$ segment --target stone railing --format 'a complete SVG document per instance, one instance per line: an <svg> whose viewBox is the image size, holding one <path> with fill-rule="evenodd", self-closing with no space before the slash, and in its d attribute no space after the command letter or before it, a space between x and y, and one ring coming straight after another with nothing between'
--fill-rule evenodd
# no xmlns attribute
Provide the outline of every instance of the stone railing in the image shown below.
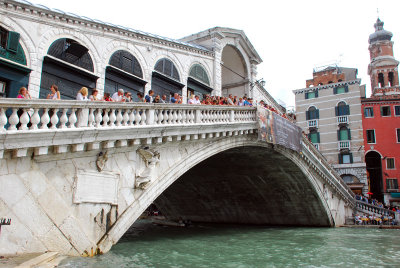
<svg viewBox="0 0 400 268"><path fill-rule="evenodd" d="M349 140L345 140L347 141L339 141L338 143L338 147L339 151L341 149L350 149L351 146L349 145L351 144Z"/></svg>
<svg viewBox="0 0 400 268"><path fill-rule="evenodd" d="M181 141L193 140L226 136L252 134L257 127L256 120L256 108L248 107L196 105L99 102L65 100L59 101L37 99L33 100L7 99L0 99L0 159L8 151L15 157L24 157L30 155L45 155L52 152L57 154L71 152L88 151L103 148L123 147L133 145L159 143L176 140Z"/></svg>
<svg viewBox="0 0 400 268"><path fill-rule="evenodd" d="M390 215L394 218L393 219L399 220L399 213L395 212L391 210L387 209L371 204L364 202L365 201L356 200L356 207L359 212L370 214L381 215Z"/></svg>
<svg viewBox="0 0 400 268"><path fill-rule="evenodd" d="M313 127L317 128L318 126L318 121L317 119L313 119L311 120L307 120L307 127L309 128Z"/></svg>
<svg viewBox="0 0 400 268"><path fill-rule="evenodd" d="M64 101L42 100L34 100L0 99L0 132L5 132L23 130L27 131L32 130L95 127L108 128L106 127L125 126L160 125L193 124L251 122L255 122L255 108L226 106L183 105L165 104L118 103L110 102Z"/></svg>
<svg viewBox="0 0 400 268"><path fill-rule="evenodd" d="M349 120L348 115L343 115L345 116L337 116L337 123L340 124L348 124L349 122Z"/></svg>
<svg viewBox="0 0 400 268"><path fill-rule="evenodd" d="M303 135L302 138L302 154L310 161L314 163L315 167L319 169L319 173L329 185L330 185L341 195L343 199L347 201L351 206L355 207L355 195L343 180L337 173L333 168L327 161L324 156L320 153L313 143L310 142L307 137Z"/></svg>

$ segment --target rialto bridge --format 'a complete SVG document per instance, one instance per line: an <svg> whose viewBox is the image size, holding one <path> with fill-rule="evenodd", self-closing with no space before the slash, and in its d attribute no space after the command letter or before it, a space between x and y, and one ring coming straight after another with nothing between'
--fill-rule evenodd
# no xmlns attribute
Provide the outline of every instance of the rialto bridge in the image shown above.
<svg viewBox="0 0 400 268"><path fill-rule="evenodd" d="M281 226L335 226L344 224L345 218L351 215L355 206L353 194L336 173L307 139L301 139L301 153L280 146L258 141L256 108L249 107L89 102L66 101L0 99L0 216L12 219L10 226L3 226L0 238L0 253L5 254L52 251L73 255L84 255L93 252L107 252L150 205L155 204L168 219L176 220L180 218L198 222L236 223Z"/></svg>

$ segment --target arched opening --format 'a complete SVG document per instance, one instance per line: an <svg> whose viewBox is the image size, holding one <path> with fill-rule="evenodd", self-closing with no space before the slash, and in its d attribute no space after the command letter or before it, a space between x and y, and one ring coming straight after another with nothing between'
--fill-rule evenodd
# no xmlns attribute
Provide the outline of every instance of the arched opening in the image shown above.
<svg viewBox="0 0 400 268"><path fill-rule="evenodd" d="M306 112L306 120L310 120L319 119L319 111L315 106L311 106Z"/></svg>
<svg viewBox="0 0 400 268"><path fill-rule="evenodd" d="M17 97L19 89L22 87L27 87L29 82L29 77L31 70L25 67L27 64L25 53L20 43L20 34L16 32L10 31L0 26L0 97L14 98Z"/></svg>
<svg viewBox="0 0 400 268"><path fill-rule="evenodd" d="M302 226L330 226L330 220L319 196L310 182L296 164L281 154L261 147L243 147L228 150L215 155L201 162L185 173L162 193L154 202L157 207L168 220L176 221L180 219L195 222L231 223Z"/></svg>
<svg viewBox="0 0 400 268"><path fill-rule="evenodd" d="M379 73L378 76L378 87L380 88L385 86L384 80L384 76L383 73Z"/></svg>
<svg viewBox="0 0 400 268"><path fill-rule="evenodd" d="M369 190L372 194L372 198L374 198L382 202L383 202L383 188L382 167L382 163L380 154L374 151L371 151L366 154L365 158L367 170L367 174L369 183Z"/></svg>
<svg viewBox="0 0 400 268"><path fill-rule="evenodd" d="M347 115L351 114L350 113L349 109L350 111L349 105L348 105L343 101L342 101L338 103L337 107L335 107L335 112L336 116L342 116Z"/></svg>
<svg viewBox="0 0 400 268"><path fill-rule="evenodd" d="M395 85L394 82L394 74L393 72L389 72L388 77L388 84L390 87Z"/></svg>
<svg viewBox="0 0 400 268"><path fill-rule="evenodd" d="M109 64L106 68L105 81L105 85L104 92L110 93L111 96L116 91L121 88L131 93L133 101L138 101L137 92L144 93L144 87L147 82L143 80L143 73L140 64L136 58L130 53L126 51L120 50L113 53L109 61Z"/></svg>
<svg viewBox="0 0 400 268"><path fill-rule="evenodd" d="M75 40L67 38L62 38L53 42L48 51L48 55L44 56L40 89L40 98L46 98L50 92L50 88L53 84L57 85L62 99L76 99L76 95L82 86L91 89L95 88L98 77L93 74L94 66L91 57L87 48Z"/></svg>
<svg viewBox="0 0 400 268"><path fill-rule="evenodd" d="M341 141L346 141L351 139L350 129L345 126L341 126L338 131L338 140Z"/></svg>
<svg viewBox="0 0 400 268"><path fill-rule="evenodd" d="M222 83L222 95L227 97L230 93L235 96L241 97L247 94L248 87L249 83L248 75L246 65L242 55L236 48L230 45L228 45L223 48L222 55L221 71L222 75L221 79Z"/></svg>
<svg viewBox="0 0 400 268"><path fill-rule="evenodd" d="M344 174L340 176L343 180L355 194L362 194L362 190L364 186L364 184L360 182L360 180L355 176L351 174Z"/></svg>
<svg viewBox="0 0 400 268"><path fill-rule="evenodd" d="M170 99L175 93L182 94L182 89L185 85L180 82L180 76L178 71L176 67L171 60L166 58L158 60L155 66L152 76L152 90L154 91L154 95L161 95L159 96L166 95L168 102Z"/></svg>
<svg viewBox="0 0 400 268"><path fill-rule="evenodd" d="M213 89L210 86L210 81L206 71L200 64L196 64L191 67L187 83L187 88L188 92L187 94L188 98L192 95L196 95L200 96L200 100L202 99L204 95L210 95Z"/></svg>

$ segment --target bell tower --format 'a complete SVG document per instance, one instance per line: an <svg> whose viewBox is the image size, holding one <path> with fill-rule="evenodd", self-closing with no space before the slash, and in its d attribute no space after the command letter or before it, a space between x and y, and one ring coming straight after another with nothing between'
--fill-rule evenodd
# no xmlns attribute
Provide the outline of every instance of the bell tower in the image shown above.
<svg viewBox="0 0 400 268"><path fill-rule="evenodd" d="M371 80L371 88L373 96L400 94L399 83L398 68L399 62L393 57L393 43L391 39L393 35L392 33L383 29L384 23L378 18L374 26L376 31L370 35L369 38L370 63L367 70Z"/></svg>

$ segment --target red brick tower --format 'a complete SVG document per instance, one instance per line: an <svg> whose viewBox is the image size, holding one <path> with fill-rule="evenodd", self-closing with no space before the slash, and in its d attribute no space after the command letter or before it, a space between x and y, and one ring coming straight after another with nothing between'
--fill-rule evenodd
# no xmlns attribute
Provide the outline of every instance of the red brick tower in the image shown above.
<svg viewBox="0 0 400 268"><path fill-rule="evenodd" d="M370 74L372 95L378 96L383 95L400 94L399 88L398 69L399 62L393 57L393 43L391 40L393 34L390 32L383 29L384 23L378 18L374 26L376 31L370 35L369 38L370 63L368 67L368 74Z"/></svg>

